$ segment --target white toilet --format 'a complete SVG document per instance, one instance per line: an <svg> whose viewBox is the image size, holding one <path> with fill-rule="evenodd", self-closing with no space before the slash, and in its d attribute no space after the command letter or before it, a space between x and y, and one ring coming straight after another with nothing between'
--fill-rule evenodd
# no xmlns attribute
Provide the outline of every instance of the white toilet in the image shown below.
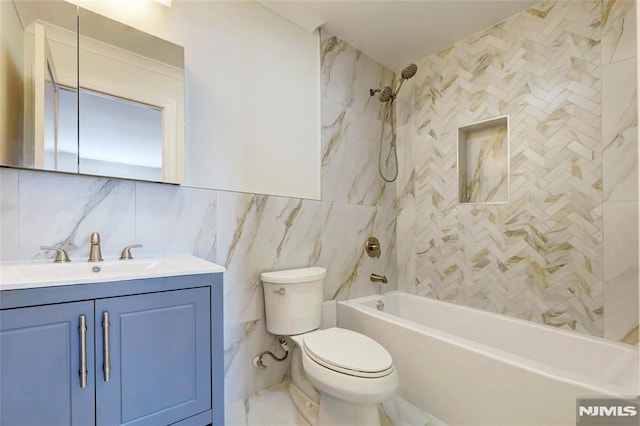
<svg viewBox="0 0 640 426"><path fill-rule="evenodd" d="M290 337L294 342L290 391L291 397L299 411L310 424L319 426L330 425L379 425L378 404L392 396L397 390L399 381L391 356L383 347L372 339L354 331L338 328L319 330L322 318L323 286L326 270L320 266L290 270L261 273L264 291L267 330L274 335ZM300 371L300 357L303 372Z"/></svg>

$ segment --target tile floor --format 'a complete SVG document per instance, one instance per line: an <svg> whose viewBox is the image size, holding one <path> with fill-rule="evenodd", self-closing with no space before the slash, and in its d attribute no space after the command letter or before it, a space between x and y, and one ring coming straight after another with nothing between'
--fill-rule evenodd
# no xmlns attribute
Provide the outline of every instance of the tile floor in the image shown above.
<svg viewBox="0 0 640 426"><path fill-rule="evenodd" d="M228 426L309 426L295 408L288 394L288 382L284 382L273 387L258 393L244 400L237 401L229 406L226 422ZM397 396L381 404L380 410L381 426L446 426L445 423Z"/></svg>

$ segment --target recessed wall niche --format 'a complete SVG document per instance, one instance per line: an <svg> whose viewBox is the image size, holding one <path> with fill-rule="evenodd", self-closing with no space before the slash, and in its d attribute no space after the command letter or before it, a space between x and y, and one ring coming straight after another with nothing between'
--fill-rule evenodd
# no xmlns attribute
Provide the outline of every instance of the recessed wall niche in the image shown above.
<svg viewBox="0 0 640 426"><path fill-rule="evenodd" d="M458 177L459 203L507 203L509 196L509 140L508 115L474 123L458 128Z"/></svg>

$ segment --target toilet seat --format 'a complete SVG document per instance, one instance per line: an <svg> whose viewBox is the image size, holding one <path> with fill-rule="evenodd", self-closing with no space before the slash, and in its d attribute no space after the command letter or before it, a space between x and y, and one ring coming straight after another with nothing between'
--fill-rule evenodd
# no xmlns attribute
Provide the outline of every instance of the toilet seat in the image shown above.
<svg viewBox="0 0 640 426"><path fill-rule="evenodd" d="M303 337L303 343L302 347L305 353L310 359L328 369L347 375L364 378L377 378L387 376L394 371L393 361L389 353L379 343L364 335L350 330L338 328L332 328L313 332Z"/></svg>

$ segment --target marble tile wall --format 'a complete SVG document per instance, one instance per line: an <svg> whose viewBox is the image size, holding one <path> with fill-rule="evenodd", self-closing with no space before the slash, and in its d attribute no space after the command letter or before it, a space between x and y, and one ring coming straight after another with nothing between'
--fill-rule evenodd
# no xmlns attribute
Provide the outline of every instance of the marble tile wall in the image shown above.
<svg viewBox="0 0 640 426"><path fill-rule="evenodd" d="M398 214L397 223L399 286L403 290L615 340L637 342L638 307L637 220L638 215L635 1L546 1L419 61L413 96L402 114L401 173L398 183ZM457 204L455 135L459 126L504 115L510 115L510 201L503 205Z"/></svg>
<svg viewBox="0 0 640 426"><path fill-rule="evenodd" d="M616 1L603 4L602 12L602 114L603 170L603 202L604 322L604 337L630 343L638 343L638 187L638 174L637 153L638 146L637 133L638 129L636 55L636 4L632 1Z"/></svg>
<svg viewBox="0 0 640 426"><path fill-rule="evenodd" d="M225 266L225 397L227 403L242 399L283 380L288 363L269 363L266 370L253 369L251 361L262 350L277 350L275 338L268 334L265 327L262 289L259 275L262 271L318 265L329 268L324 293L325 300L341 300L396 288L395 185L385 184L376 175L381 111L378 102L369 98L368 89L392 83L393 73L329 34L322 34L322 104L323 190L322 201L230 192L110 179L0 168L0 261L50 258L52 254L38 251L42 244L63 246L73 259L87 257L91 231L101 232L103 257L115 257L126 244L144 243L134 254L144 256L191 253ZM369 259L363 251L365 240L370 234L380 238L383 253L380 259ZM388 275L390 283L384 288L369 281L371 272Z"/></svg>

